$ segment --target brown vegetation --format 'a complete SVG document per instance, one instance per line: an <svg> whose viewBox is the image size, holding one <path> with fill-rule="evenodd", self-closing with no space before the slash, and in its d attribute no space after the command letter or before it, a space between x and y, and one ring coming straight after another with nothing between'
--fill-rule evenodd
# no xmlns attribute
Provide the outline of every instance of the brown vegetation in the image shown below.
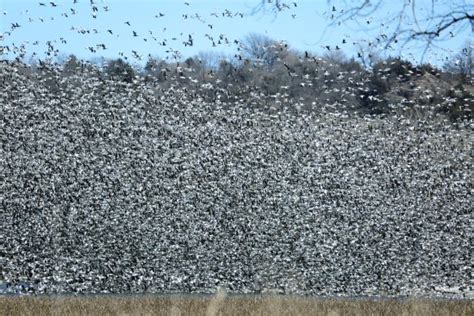
<svg viewBox="0 0 474 316"><path fill-rule="evenodd" d="M308 298L273 295L253 296L227 296L221 290L215 297L207 296L131 296L121 297L113 296L77 297L0 297L0 315L129 315L457 315L473 315L474 311L473 301L467 300L403 299L362 299Z"/></svg>

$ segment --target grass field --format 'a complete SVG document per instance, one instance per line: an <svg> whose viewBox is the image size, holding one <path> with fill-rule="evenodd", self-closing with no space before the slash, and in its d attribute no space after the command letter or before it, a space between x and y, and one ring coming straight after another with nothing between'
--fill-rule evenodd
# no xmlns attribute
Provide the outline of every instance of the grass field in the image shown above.
<svg viewBox="0 0 474 316"><path fill-rule="evenodd" d="M226 296L225 292L219 292L214 296L121 296L71 297L0 297L0 315L124 315L333 315L451 315L455 316L466 315L474 315L473 300L397 299L332 299L293 297L276 295L254 296Z"/></svg>

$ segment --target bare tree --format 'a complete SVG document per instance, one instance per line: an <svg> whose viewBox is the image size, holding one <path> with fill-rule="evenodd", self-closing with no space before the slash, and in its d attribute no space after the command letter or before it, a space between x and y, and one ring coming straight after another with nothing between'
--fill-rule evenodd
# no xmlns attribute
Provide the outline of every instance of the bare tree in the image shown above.
<svg viewBox="0 0 474 316"><path fill-rule="evenodd" d="M365 41L361 41L356 43L357 53L357 59L362 65L365 69L369 69L373 67L377 63L381 61L382 59L383 52L379 46L373 45L369 42Z"/></svg>
<svg viewBox="0 0 474 316"><path fill-rule="evenodd" d="M245 37L242 43L241 47L244 53L244 57L250 60L254 61L263 65L264 66L271 67L277 62L278 58L282 56L287 53L287 47L285 47L285 44L279 43L268 36L256 33L251 33Z"/></svg>
<svg viewBox="0 0 474 316"><path fill-rule="evenodd" d="M462 82L467 83L472 79L472 77L474 66L473 64L474 60L474 41L468 40L463 47L460 52L453 56L453 58L447 62L444 66L445 70L452 73L459 75Z"/></svg>
<svg viewBox="0 0 474 316"><path fill-rule="evenodd" d="M400 5L399 9L384 19L377 28L381 26L386 27L388 32L381 34L377 41L384 44L386 48L396 43L402 47L410 42L419 40L425 42L425 53L435 43L455 36L469 28L474 32L474 2L465 0L431 0L427 7L427 1L415 0L403 0L398 2ZM373 27L372 19L383 6L392 0L326 0L330 14L330 21L329 26L345 25L356 26L362 29L369 29ZM292 3L295 7L297 2L282 0L261 0L254 11L264 11L270 7L275 13L292 8Z"/></svg>
<svg viewBox="0 0 474 316"><path fill-rule="evenodd" d="M219 67L221 61L227 58L226 57L223 53L220 53L212 51L202 51L200 52L199 52L195 59L202 65L202 67L208 70L212 69L213 70L217 70Z"/></svg>
<svg viewBox="0 0 474 316"><path fill-rule="evenodd" d="M331 63L340 65L346 63L348 60L347 56L343 52L339 50L334 50L336 51L329 51L324 54L324 59Z"/></svg>

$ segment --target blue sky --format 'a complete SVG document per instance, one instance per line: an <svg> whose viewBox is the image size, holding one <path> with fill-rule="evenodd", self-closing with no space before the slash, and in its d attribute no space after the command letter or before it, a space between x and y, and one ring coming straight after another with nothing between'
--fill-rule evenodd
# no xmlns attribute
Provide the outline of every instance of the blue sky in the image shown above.
<svg viewBox="0 0 474 316"><path fill-rule="evenodd" d="M295 1L298 6L275 15L269 11L252 14L252 10L258 5L260 0L225 1L205 0L158 0L154 1L148 0L129 1L121 0L94 0L97 10L95 19L90 0L66 1L54 1L58 5L53 7L48 0L37 1L15 0L0 0L0 32L10 31L13 22L21 25L3 38L5 45L17 45L25 44L28 52L36 52L43 58L47 40L60 51L62 56L74 54L82 58L93 58L101 56L108 58L117 58L121 52L132 62L142 63L133 57L132 51L136 51L146 61L148 54L165 59L171 57L170 49L179 51L183 57L193 56L201 52L222 53L230 58L236 53L237 47L233 40L240 40L252 32L264 34L276 40L284 40L294 49L320 54L324 53L327 45L333 47L337 45L349 56L354 56L358 46L352 43L364 44L373 39L383 31L380 24L400 9L400 1L386 1L385 5L377 11L377 15L370 18L373 26L373 30L362 29L355 26L351 28L343 25L327 28L331 11L326 0ZM468 29L453 38L447 40L425 57L425 59L439 65L445 58L461 48L467 38L472 37L472 30ZM401 52L406 58L418 60L424 45L417 43L404 48ZM417 5L423 10L431 4L431 0L418 0ZM190 34L193 40L193 47L183 45L189 38ZM229 44L225 44L225 39L218 44L220 34L229 40ZM396 49L385 54L397 55L400 51ZM91 53L87 47L97 48L97 53ZM106 50L97 47L98 44L105 44ZM226 16L226 9L231 13L232 17ZM215 47L209 37L214 38ZM441 7L440 11L450 9ZM347 44L341 43L344 38ZM40 2L46 5L41 7Z"/></svg>

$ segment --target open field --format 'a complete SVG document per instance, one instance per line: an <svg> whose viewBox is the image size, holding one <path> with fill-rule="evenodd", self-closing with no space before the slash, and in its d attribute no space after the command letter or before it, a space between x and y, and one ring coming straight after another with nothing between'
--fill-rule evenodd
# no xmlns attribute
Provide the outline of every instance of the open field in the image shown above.
<svg viewBox="0 0 474 316"><path fill-rule="evenodd" d="M260 296L226 296L224 292L213 296L119 296L71 297L0 297L0 315L7 315L151 315L334 315L457 315L473 315L474 311L473 301L467 300L400 299L334 299L295 297L274 295Z"/></svg>

